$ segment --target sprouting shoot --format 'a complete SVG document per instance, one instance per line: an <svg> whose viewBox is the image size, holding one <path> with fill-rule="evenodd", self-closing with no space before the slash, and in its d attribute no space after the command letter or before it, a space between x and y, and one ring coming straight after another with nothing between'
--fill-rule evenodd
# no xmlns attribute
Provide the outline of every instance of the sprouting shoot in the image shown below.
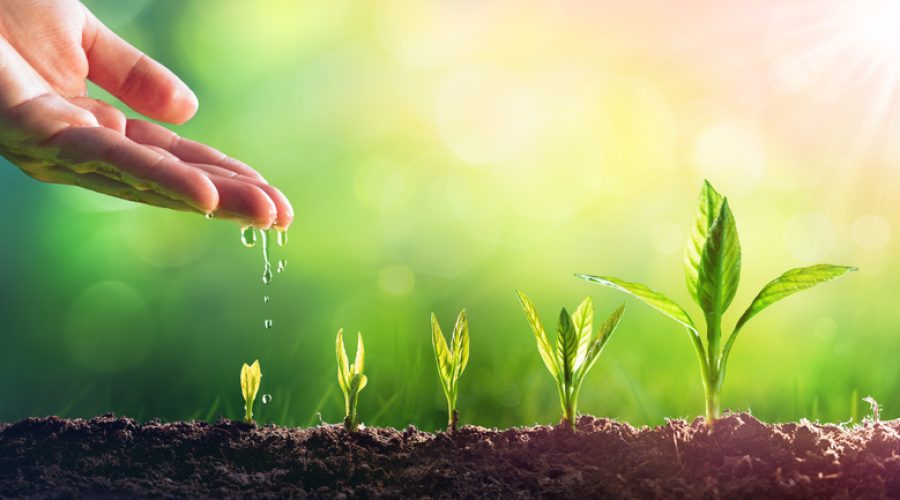
<svg viewBox="0 0 900 500"><path fill-rule="evenodd" d="M240 378L242 394L245 404L245 412L244 421L248 423L253 423L253 405L258 392L262 376L259 361L255 360L252 365L243 364L241 371Z"/></svg>
<svg viewBox="0 0 900 500"><path fill-rule="evenodd" d="M856 269L848 266L821 264L790 270L765 285L737 321L725 344L721 345L723 315L731 303L737 290L741 268L741 249L735 222L727 198L722 197L707 180L701 192L697 211L692 224L684 260L687 287L691 296L703 311L707 328L705 345L694 322L683 308L664 295L651 290L642 284L628 282L614 277L577 274L580 278L628 293L679 323L686 328L699 361L705 395L707 424L711 425L720 416L720 393L730 352L739 332L752 317L770 305L792 294L840 276Z"/></svg>
<svg viewBox="0 0 900 500"><path fill-rule="evenodd" d="M533 303L523 292L517 291L518 296L536 339L539 352L547 369L555 379L563 414L563 421L576 429L577 406L579 394L586 375L593 366L616 327L624 311L624 304L617 309L601 326L596 332L592 332L594 311L591 297L585 298L572 315L564 308L560 312L557 330L555 351L552 346Z"/></svg>
<svg viewBox="0 0 900 500"><path fill-rule="evenodd" d="M442 389L447 400L448 408L448 429L454 432L457 428L458 416L456 405L458 390L458 381L468 362L469 354L469 332L466 312L464 308L458 315L452 334L449 347L445 339L435 314L431 314L432 341L435 358Z"/></svg>
<svg viewBox="0 0 900 500"><path fill-rule="evenodd" d="M354 363L350 364L344 347L342 329L337 333L336 344L336 351L338 367L338 381L344 396L345 404L344 428L350 432L357 432L359 427L359 421L357 409L359 393L367 385L367 378L363 373L365 352L361 333L358 333L356 354Z"/></svg>

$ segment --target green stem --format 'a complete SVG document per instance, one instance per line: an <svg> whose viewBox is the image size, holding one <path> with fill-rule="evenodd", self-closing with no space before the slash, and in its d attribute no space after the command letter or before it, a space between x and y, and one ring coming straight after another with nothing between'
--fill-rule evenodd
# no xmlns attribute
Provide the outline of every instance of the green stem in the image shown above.
<svg viewBox="0 0 900 500"><path fill-rule="evenodd" d="M351 394L348 403L349 412L345 418L344 423L345 429L349 432L357 432L358 430L357 398L357 394Z"/></svg>
<svg viewBox="0 0 900 500"><path fill-rule="evenodd" d="M245 415L244 419L246 423L253 423L252 412L253 405L253 401L252 400L245 403Z"/></svg>
<svg viewBox="0 0 900 500"><path fill-rule="evenodd" d="M717 382L713 383L707 384L705 388L706 408L706 420L707 426L712 426L715 421L720 417L720 393L717 386Z"/></svg>
<svg viewBox="0 0 900 500"><path fill-rule="evenodd" d="M573 431L576 430L577 408L577 394L573 390L567 397L565 403L565 408L564 417L565 421L569 423Z"/></svg>
<svg viewBox="0 0 900 500"><path fill-rule="evenodd" d="M721 315L716 313L706 315L707 329L707 347L706 358L707 368L706 379L704 380L706 415L706 422L709 427L720 417L720 399L721 379L720 362L721 356L720 352L721 330Z"/></svg>

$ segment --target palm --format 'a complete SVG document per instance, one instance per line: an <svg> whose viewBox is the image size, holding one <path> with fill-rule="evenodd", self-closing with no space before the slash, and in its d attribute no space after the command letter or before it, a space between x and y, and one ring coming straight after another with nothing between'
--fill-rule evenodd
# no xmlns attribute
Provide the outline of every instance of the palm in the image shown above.
<svg viewBox="0 0 900 500"><path fill-rule="evenodd" d="M31 176L42 181L75 185L126 199L164 207L208 213L261 227L288 227L293 213L288 200L250 167L203 144L183 139L164 128L142 120L126 120L123 114L109 104L86 97L86 80L91 80L145 116L173 123L183 123L195 113L198 102L188 88L173 74L117 37L75 0L7 0L0 3L0 153Z"/></svg>

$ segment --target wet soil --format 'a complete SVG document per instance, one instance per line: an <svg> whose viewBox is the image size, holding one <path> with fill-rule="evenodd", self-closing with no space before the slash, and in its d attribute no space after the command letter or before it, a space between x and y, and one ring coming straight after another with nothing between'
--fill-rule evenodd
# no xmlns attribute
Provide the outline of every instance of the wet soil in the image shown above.
<svg viewBox="0 0 900 500"><path fill-rule="evenodd" d="M32 418L13 424L0 424L0 497L230 497L364 497L727 498L900 498L900 420L867 423L853 428L806 423L766 425L748 414L729 414L710 431L699 419L691 423L675 419L660 427L637 429L613 420L580 417L577 434L564 427L543 426L498 430L466 426L455 434L423 432L411 427L404 430L369 428L351 436L338 426L325 425L306 429L255 426L232 422L138 423L130 419L106 416L89 419Z"/></svg>

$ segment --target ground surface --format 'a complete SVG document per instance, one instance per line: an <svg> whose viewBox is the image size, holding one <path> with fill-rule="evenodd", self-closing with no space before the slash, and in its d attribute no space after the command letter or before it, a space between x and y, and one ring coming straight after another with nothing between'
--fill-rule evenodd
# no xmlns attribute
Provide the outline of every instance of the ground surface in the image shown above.
<svg viewBox="0 0 900 500"><path fill-rule="evenodd" d="M95 496L132 497L136 496L371 497L476 497L787 498L900 498L900 420L867 424L853 429L804 423L767 425L747 414L731 414L709 431L701 422L674 421L656 428L636 429L616 421L581 417L577 434L565 428L544 426L499 431L467 426L454 435L426 433L415 429L366 429L354 436L333 425L304 429L250 426L238 423L145 423L109 416L87 420L50 418L30 419L14 424L0 424L0 497Z"/></svg>

